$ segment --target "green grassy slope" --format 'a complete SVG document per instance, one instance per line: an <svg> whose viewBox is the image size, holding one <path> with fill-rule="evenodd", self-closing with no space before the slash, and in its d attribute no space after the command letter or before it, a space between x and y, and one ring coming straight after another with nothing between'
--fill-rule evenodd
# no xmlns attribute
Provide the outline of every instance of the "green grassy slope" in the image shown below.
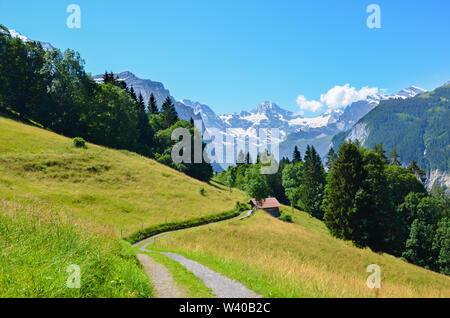
<svg viewBox="0 0 450 318"><path fill-rule="evenodd" d="M0 297L36 297L40 298L55 297L152 297L152 288L147 276L138 263L132 247L123 241L107 238L93 234L70 224L63 214L42 207L37 204L24 206L16 203L7 202L0 199ZM74 288L73 271L71 265L79 266L80 280L79 288ZM67 285L68 279L71 284Z"/></svg>
<svg viewBox="0 0 450 318"><path fill-rule="evenodd" d="M234 209L236 201L246 198L237 190L232 193L198 181L154 161L126 151L119 151L88 144L88 149L78 149L73 146L72 140L45 130L0 117L0 297L152 297L152 285L136 259L134 249L118 237L133 234L137 230L166 222L174 222L216 214ZM81 288L68 288L66 282L70 275L66 269L71 263L81 267ZM175 276L182 281L186 280L193 286L199 283L187 273ZM205 297L209 291L202 291L192 295ZM204 195L200 193L200 187L205 189Z"/></svg>
<svg viewBox="0 0 450 318"><path fill-rule="evenodd" d="M173 233L157 241L151 248L156 249L174 251L207 265L213 269L241 282L256 292L268 297L450 297L450 278L407 263L390 255L374 253L368 249L360 249L347 242L333 238L323 223L305 213L296 210L293 214L293 224L286 223L272 217L262 211L258 211L255 216L243 221L231 221ZM369 264L378 264L381 268L381 289L377 291L367 287L366 281L370 273L365 272ZM282 207L287 212L290 208Z"/></svg>
<svg viewBox="0 0 450 318"><path fill-rule="evenodd" d="M167 222L175 222L219 213L233 209L237 201L246 198L238 191L231 193L201 182L149 159L126 151L119 151L88 144L88 149L77 149L72 144L72 140L35 127L25 125L0 117L0 199L26 204L37 202L41 205L58 208L74 218L75 222L79 222L103 233L126 236L142 228ZM202 186L205 190L204 196L199 192Z"/></svg>

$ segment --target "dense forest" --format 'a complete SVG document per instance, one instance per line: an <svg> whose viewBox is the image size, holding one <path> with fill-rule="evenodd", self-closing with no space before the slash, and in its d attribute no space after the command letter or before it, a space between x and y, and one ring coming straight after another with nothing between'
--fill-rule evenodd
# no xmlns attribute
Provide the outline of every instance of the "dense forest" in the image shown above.
<svg viewBox="0 0 450 318"><path fill-rule="evenodd" d="M17 38L12 38L6 28L0 25L0 111L6 114L17 116L20 120L35 124L68 137L80 137L90 142L109 147L129 150L157 160L202 181L208 181L213 175L212 166L208 163L195 164L185 163L175 164L170 158L171 150L176 142L171 139L172 130L181 127L188 128L194 137L194 123L180 120L170 97L159 108L153 95L149 99L147 108L141 95L137 96L133 88L115 78L113 74L106 72L103 77L103 84L97 84L84 68L84 62L78 53L70 50L64 52L54 49L46 52L38 42L23 42Z"/></svg>
<svg viewBox="0 0 450 318"><path fill-rule="evenodd" d="M375 145L372 150L367 150L356 141L342 143L337 153L331 147L324 164L313 146L308 146L303 159L296 146L291 160L284 158L279 162L280 170L275 174L262 175L259 169L264 165L258 157L253 164L249 154L240 153L240 163L217 175L217 179L230 187L235 187L243 190L258 200L268 197L276 197L279 201L296 207L324 221L332 235L341 239L350 240L358 247L368 247L377 252L385 252L417 265L445 274L450 276L450 197L443 189L435 186L429 194L424 187L425 173L413 159L407 168L402 167L395 147L388 159L382 144Z"/></svg>
<svg viewBox="0 0 450 318"><path fill-rule="evenodd" d="M365 124L368 135L363 144L369 148L381 142L389 153L395 147L402 162L409 162L415 159L420 167L427 171L437 169L444 172L450 170L450 84L438 88L431 92L407 99L393 99L381 101L379 105L360 120L358 124ZM338 134L334 137L332 143L334 147L338 147L349 135L349 131Z"/></svg>

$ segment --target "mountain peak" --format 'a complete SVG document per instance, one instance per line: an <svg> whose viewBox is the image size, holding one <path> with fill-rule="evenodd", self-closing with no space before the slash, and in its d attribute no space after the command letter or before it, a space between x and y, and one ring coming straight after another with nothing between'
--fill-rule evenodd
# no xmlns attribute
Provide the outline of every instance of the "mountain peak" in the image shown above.
<svg viewBox="0 0 450 318"><path fill-rule="evenodd" d="M12 38L18 38L23 42L25 43L30 42L36 42L41 43L42 46L44 50L49 51L50 51L54 48L53 47L50 43L46 42L39 41L35 41L23 35L19 32L13 29L9 29L11 30L8 30Z"/></svg>
<svg viewBox="0 0 450 318"><path fill-rule="evenodd" d="M427 90L421 88L413 85L407 88L401 90L396 94L402 97L409 98L422 94L427 92Z"/></svg>
<svg viewBox="0 0 450 318"><path fill-rule="evenodd" d="M258 113L264 113L268 111L280 111L281 109L277 104L271 101L265 101L261 103L251 112Z"/></svg>

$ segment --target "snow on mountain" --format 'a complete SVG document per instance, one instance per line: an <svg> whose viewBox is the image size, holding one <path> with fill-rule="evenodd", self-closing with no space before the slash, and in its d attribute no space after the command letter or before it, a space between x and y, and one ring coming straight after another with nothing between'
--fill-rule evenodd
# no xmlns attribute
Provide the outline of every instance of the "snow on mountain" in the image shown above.
<svg viewBox="0 0 450 318"><path fill-rule="evenodd" d="M35 41L21 34L15 30L11 29L12 30L8 30L12 38L18 38L22 41L26 43L29 42L40 42L44 50L49 51L50 51L54 48L53 47L50 43L46 42L39 41Z"/></svg>
<svg viewBox="0 0 450 318"><path fill-rule="evenodd" d="M306 118L299 114L284 109L272 101L265 101L259 104L252 110L229 114L217 115L210 106L187 99L175 100L162 83L146 79L142 79L127 71L115 75L121 80L125 81L129 87L133 86L137 94L141 93L147 103L151 93L155 95L158 105L162 104L167 97L171 98L180 117L187 121L191 118L202 121L205 141L210 141L211 134L219 132L224 143L234 137L237 143L243 144L248 143L248 138L253 138L253 142L259 142L259 129L266 129L266 133L271 134L270 129L275 128L279 129L279 136L273 136L273 140L280 144L280 156L290 156L291 145L307 140L313 145L316 140L322 144L316 146L322 152L327 151L332 137L339 132L351 129L361 118L378 105L381 100L393 98L409 98L427 92L423 89L413 86L404 89L393 95L387 95L381 94L373 96L369 96L364 100L355 102L343 109L328 110L315 118ZM290 136L289 147L283 147L283 142ZM93 78L98 82L102 83L102 75L98 75ZM318 152L322 155L326 154Z"/></svg>
<svg viewBox="0 0 450 318"><path fill-rule="evenodd" d="M391 96L391 98L402 98L406 99L407 98L411 98L417 95L419 95L427 92L427 91L423 89L416 86L411 86L400 91L395 95Z"/></svg>

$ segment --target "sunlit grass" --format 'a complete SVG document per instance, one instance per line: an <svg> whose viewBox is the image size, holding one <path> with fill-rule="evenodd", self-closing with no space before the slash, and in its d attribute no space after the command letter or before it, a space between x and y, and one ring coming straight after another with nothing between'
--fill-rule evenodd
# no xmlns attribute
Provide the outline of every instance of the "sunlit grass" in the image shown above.
<svg viewBox="0 0 450 318"><path fill-rule="evenodd" d="M0 198L14 202L28 203L32 201L45 205L49 204L62 209L68 214L100 227L106 227L117 236L127 236L139 229L162 223L182 221L190 218L216 214L233 209L237 201L245 199L240 191L229 192L196 180L147 158L125 151L119 151L88 144L88 149L80 149L73 147L72 140L35 127L25 125L0 117ZM200 188L204 188L204 195L200 194Z"/></svg>
<svg viewBox="0 0 450 318"><path fill-rule="evenodd" d="M268 297L450 297L450 278L407 263L390 255L374 253L368 249L360 249L347 242L331 237L323 223L302 212L296 210L292 213L290 208L285 207L281 208L293 214L293 224L280 221L259 210L255 216L243 221L233 221L178 232L158 240L152 248L175 251L200 262L224 274L241 282L256 292ZM367 287L366 282L368 275L366 269L369 264L378 264L381 268L381 289L378 291Z"/></svg>
<svg viewBox="0 0 450 318"><path fill-rule="evenodd" d="M18 204L13 204L0 200L0 297L35 297L39 298L68 297L152 297L152 288L145 272L140 267L131 246L125 242L93 234L69 223L67 219L60 213L43 208L38 205L29 205L25 207ZM80 267L80 288L68 288L67 281L73 272L66 270L73 264Z"/></svg>

